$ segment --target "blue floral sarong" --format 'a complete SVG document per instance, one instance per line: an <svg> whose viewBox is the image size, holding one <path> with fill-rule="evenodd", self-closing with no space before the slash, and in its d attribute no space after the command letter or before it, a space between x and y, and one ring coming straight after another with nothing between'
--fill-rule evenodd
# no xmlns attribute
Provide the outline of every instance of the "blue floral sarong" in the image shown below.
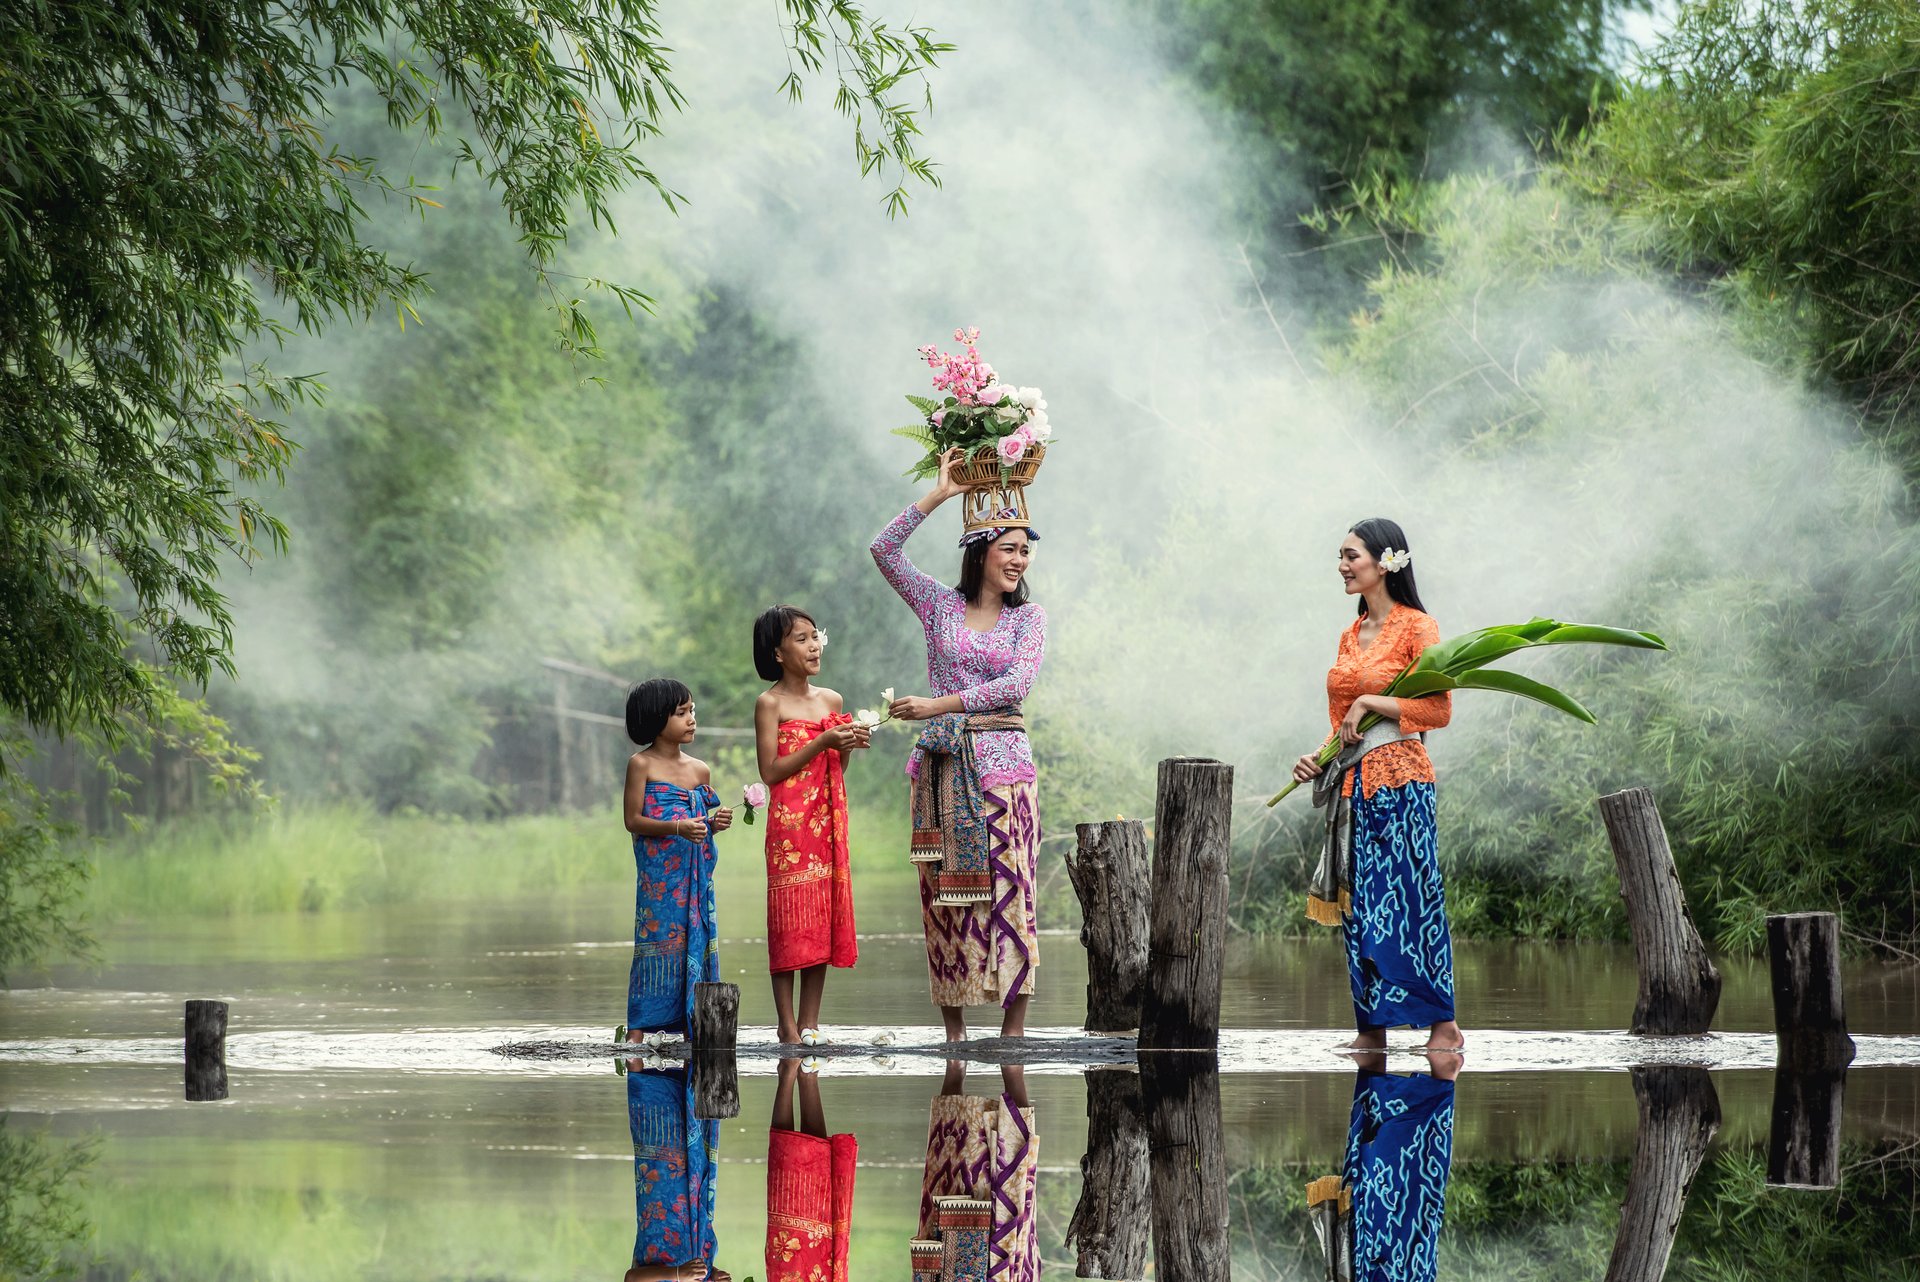
<svg viewBox="0 0 1920 1282"><path fill-rule="evenodd" d="M637 868L635 936L627 1004L627 1026L636 1030L686 1033L690 1028L694 983L719 980L714 877L716 849L711 832L702 843L679 837L634 837L633 846ZM702 819L719 804L717 794L707 785L690 790L652 780L646 786L644 817L657 820Z"/></svg>
<svg viewBox="0 0 1920 1282"><path fill-rule="evenodd" d="M1368 1030L1407 1025L1422 1027L1454 1019L1454 967L1435 837L1434 786L1426 782L1413 782L1380 790L1368 799L1357 781L1352 798L1352 902L1344 933L1357 1028Z"/></svg>
<svg viewBox="0 0 1920 1282"><path fill-rule="evenodd" d="M1437 1251L1449 1172L1454 1113L1454 1083L1422 1075L1403 1077L1362 1070L1357 1074L1342 1181L1351 1198L1352 1276L1355 1282L1431 1282L1437 1276Z"/></svg>
<svg viewBox="0 0 1920 1282"><path fill-rule="evenodd" d="M637 1228L633 1259L634 1264L683 1265L699 1259L713 1265L717 1246L714 1224L716 1193L718 1121L699 1121L694 1114L694 1098L690 1078L684 1070L628 1072L627 1079L628 1112L634 1152Z"/></svg>

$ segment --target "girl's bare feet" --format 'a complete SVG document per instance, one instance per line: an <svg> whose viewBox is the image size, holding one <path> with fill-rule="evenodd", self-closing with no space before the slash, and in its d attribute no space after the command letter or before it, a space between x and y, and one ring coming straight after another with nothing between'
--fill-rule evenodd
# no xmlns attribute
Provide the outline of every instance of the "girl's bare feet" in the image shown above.
<svg viewBox="0 0 1920 1282"><path fill-rule="evenodd" d="M1030 996L1018 996L1005 1009L1000 1036L1005 1037L1017 1037L1024 1036L1025 1015L1030 1001Z"/></svg>
<svg viewBox="0 0 1920 1282"><path fill-rule="evenodd" d="M966 1041L966 1029L963 1008L942 1006L941 1011L946 1039L950 1043Z"/></svg>

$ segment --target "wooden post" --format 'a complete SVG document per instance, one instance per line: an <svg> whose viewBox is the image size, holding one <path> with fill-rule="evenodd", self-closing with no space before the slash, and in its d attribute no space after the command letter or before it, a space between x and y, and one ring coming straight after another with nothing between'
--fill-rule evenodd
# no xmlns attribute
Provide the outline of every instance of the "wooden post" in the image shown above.
<svg viewBox="0 0 1920 1282"><path fill-rule="evenodd" d="M1064 1244L1077 1247L1077 1278L1136 1279L1145 1277L1149 1237L1149 1145L1146 1115L1139 1074L1125 1069L1089 1069L1084 1074L1087 1093L1088 1149L1081 1159L1082 1193L1068 1226Z"/></svg>
<svg viewBox="0 0 1920 1282"><path fill-rule="evenodd" d="M1855 1046L1846 1029L1841 979L1838 917L1831 913L1795 913L1767 917L1767 933L1780 1071L1794 1073L1831 1071L1844 1068L1854 1058Z"/></svg>
<svg viewBox="0 0 1920 1282"><path fill-rule="evenodd" d="M1143 1049L1211 1049L1217 1048L1227 909L1233 766L1206 758L1169 758L1159 764L1150 917L1148 978L1142 1006L1139 1046Z"/></svg>
<svg viewBox="0 0 1920 1282"><path fill-rule="evenodd" d="M1838 1187L1841 1128L1845 1082L1845 1069L1793 1073L1783 1068L1776 1070L1769 1149L1767 1184L1774 1187L1828 1189Z"/></svg>
<svg viewBox="0 0 1920 1282"><path fill-rule="evenodd" d="M557 809L565 813L573 808L573 795L568 736L566 693L565 677L555 673L553 703L555 740L554 785L552 803Z"/></svg>
<svg viewBox="0 0 1920 1282"><path fill-rule="evenodd" d="M1605 1282L1657 1282L1664 1274L1691 1182L1696 1175L1721 1117L1717 1095L1706 1070L1688 1067L1650 1067L1631 1070L1639 1120L1626 1197Z"/></svg>
<svg viewBox="0 0 1920 1282"><path fill-rule="evenodd" d="M1698 1034L1708 1031L1720 996L1721 981L1688 911L1673 856L1649 789L1633 788L1598 799L1616 862L1627 910L1639 971L1639 992L1630 1029L1637 1034Z"/></svg>
<svg viewBox="0 0 1920 1282"><path fill-rule="evenodd" d="M227 1098L228 1088L225 1057L228 1005L225 1001L193 999L185 1002L184 1019L184 1091L186 1100L196 1102L216 1101Z"/></svg>
<svg viewBox="0 0 1920 1282"><path fill-rule="evenodd" d="M736 984L722 982L696 982L689 1040L694 1051L706 1052L723 1050L729 1054L735 1050L737 1038L737 1017L741 990Z"/></svg>
<svg viewBox="0 0 1920 1282"><path fill-rule="evenodd" d="M1098 1033L1131 1032L1139 1028L1149 950L1148 945L1150 867L1144 825L1137 819L1076 825L1078 860L1069 855L1065 865L1084 914L1080 940L1087 953L1088 973L1086 1031Z"/></svg>
<svg viewBox="0 0 1920 1282"><path fill-rule="evenodd" d="M1146 1055L1140 1060L1141 1083L1149 1120L1153 1253L1158 1282L1230 1282L1229 1218L1217 1064L1213 1057Z"/></svg>

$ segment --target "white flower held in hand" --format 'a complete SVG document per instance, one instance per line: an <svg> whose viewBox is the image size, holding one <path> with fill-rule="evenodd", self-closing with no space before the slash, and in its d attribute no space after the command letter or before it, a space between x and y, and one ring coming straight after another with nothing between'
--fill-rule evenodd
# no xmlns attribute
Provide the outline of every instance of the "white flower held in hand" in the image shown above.
<svg viewBox="0 0 1920 1282"><path fill-rule="evenodd" d="M853 718L854 722L869 729L877 727L881 722L881 714L872 709L862 709L855 712Z"/></svg>

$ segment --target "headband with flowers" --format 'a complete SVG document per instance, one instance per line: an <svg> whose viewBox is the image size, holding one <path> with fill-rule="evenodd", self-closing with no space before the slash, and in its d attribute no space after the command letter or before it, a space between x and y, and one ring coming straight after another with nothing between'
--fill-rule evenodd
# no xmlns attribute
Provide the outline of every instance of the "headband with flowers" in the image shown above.
<svg viewBox="0 0 1920 1282"><path fill-rule="evenodd" d="M1012 528L1023 528L1004 525L982 527L964 533L958 541L958 546L963 548L977 542L985 541L990 542L996 540ZM1005 521L1018 517L1018 509L1010 507L998 510L993 515L994 519ZM1039 532L1031 527L1025 527L1030 542L1037 542L1040 538Z"/></svg>

